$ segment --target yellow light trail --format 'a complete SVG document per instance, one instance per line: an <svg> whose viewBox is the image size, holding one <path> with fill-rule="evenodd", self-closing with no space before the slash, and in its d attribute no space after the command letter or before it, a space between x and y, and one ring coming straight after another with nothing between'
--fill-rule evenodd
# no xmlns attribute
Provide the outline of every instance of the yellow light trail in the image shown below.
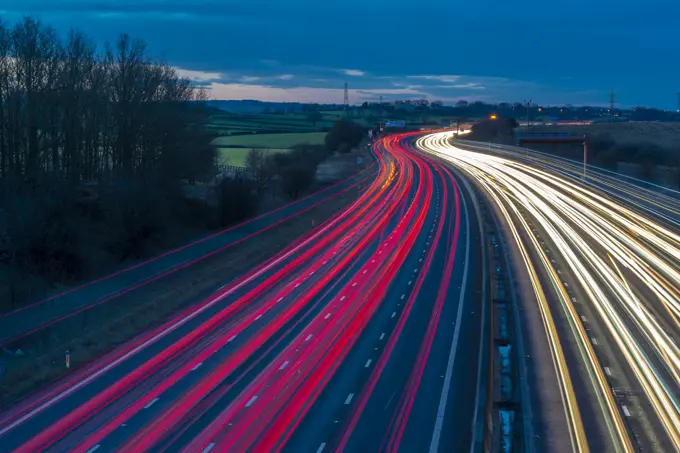
<svg viewBox="0 0 680 453"><path fill-rule="evenodd" d="M619 451L634 451L610 387L576 311L550 261L522 214L528 215L545 232L580 285L639 383L676 450L680 451L680 406L678 399L680 384L680 349L663 324L680 333L680 234L671 227L658 221L654 211L645 207L646 196L638 197L633 209L592 189L581 181L579 176L555 170L546 158L537 159L529 165L507 153L497 155L461 149L450 143L451 132L442 132L421 137L416 144L420 149L445 159L474 178L506 217L523 256L542 315L556 370L560 376L565 410L570 420L574 447L579 451L587 451L587 445L558 337L534 265L543 266L563 308L568 313L570 326L586 364L613 442ZM533 263L525 253L525 244L516 228L524 229L539 259ZM645 298L633 291L624 270L645 290ZM625 193L633 190L622 186L617 189ZM613 185L607 179L607 188Z"/></svg>

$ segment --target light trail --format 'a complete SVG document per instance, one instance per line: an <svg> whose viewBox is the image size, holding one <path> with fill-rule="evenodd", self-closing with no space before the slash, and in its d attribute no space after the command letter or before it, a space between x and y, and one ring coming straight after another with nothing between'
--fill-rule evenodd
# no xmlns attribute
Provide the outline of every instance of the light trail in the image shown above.
<svg viewBox="0 0 680 453"><path fill-rule="evenodd" d="M680 451L680 351L671 333L680 333L680 236L672 219L658 213L659 203L642 190L633 197L633 188L596 173L584 184L575 166L568 171L568 165L558 170L555 161L539 155L530 160L505 150L494 154L463 149L452 144L450 131L423 136L417 143L421 149L446 160L472 177L504 215L523 256L542 314L556 369L561 379L564 404L571 421L575 450L587 451L587 444L558 338L535 266L542 268L566 313L583 359L586 364L612 441L619 451L633 451L630 437L601 366L563 282L526 219L530 218L548 238L588 298L650 403L659 422L676 450ZM631 197L632 203L611 194L612 189ZM527 251L527 244L538 259L531 260ZM665 212L677 212L672 203ZM603 189L597 190L598 182L604 182ZM473 145L473 149L482 151L482 147Z"/></svg>

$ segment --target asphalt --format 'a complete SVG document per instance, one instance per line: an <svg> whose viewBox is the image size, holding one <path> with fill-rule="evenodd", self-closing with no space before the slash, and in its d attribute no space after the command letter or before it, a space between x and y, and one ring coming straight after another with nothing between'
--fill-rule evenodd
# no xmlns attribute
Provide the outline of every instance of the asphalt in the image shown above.
<svg viewBox="0 0 680 453"><path fill-rule="evenodd" d="M130 341L98 361L0 415L0 451L114 451L177 451L210 448L240 451L242 445L273 440L286 451L331 451L342 444L346 451L382 451L388 444L401 451L470 451L476 412L482 319L481 281L483 270L477 221L469 194L455 185L450 175L404 151L406 143L378 146L384 172L375 185L375 201L365 200L326 231L321 231L157 328ZM134 444L153 441L138 450ZM215 423L225 424L215 431Z"/></svg>

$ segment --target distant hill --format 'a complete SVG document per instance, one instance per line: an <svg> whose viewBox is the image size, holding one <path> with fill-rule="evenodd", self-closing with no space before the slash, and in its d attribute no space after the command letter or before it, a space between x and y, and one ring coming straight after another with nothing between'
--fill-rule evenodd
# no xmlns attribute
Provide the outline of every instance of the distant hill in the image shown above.
<svg viewBox="0 0 680 453"><path fill-rule="evenodd" d="M224 111L235 113L297 113L303 111L303 104L299 103L286 103L266 102L254 100L211 100L207 102L208 106Z"/></svg>

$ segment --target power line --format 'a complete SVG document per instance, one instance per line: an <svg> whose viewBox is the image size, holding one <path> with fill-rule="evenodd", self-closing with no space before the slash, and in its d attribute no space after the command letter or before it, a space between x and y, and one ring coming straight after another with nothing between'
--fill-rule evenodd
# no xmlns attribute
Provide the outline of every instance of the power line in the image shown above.
<svg viewBox="0 0 680 453"><path fill-rule="evenodd" d="M344 103L345 109L348 109L349 107L348 85L348 84L345 80L344 87Z"/></svg>

